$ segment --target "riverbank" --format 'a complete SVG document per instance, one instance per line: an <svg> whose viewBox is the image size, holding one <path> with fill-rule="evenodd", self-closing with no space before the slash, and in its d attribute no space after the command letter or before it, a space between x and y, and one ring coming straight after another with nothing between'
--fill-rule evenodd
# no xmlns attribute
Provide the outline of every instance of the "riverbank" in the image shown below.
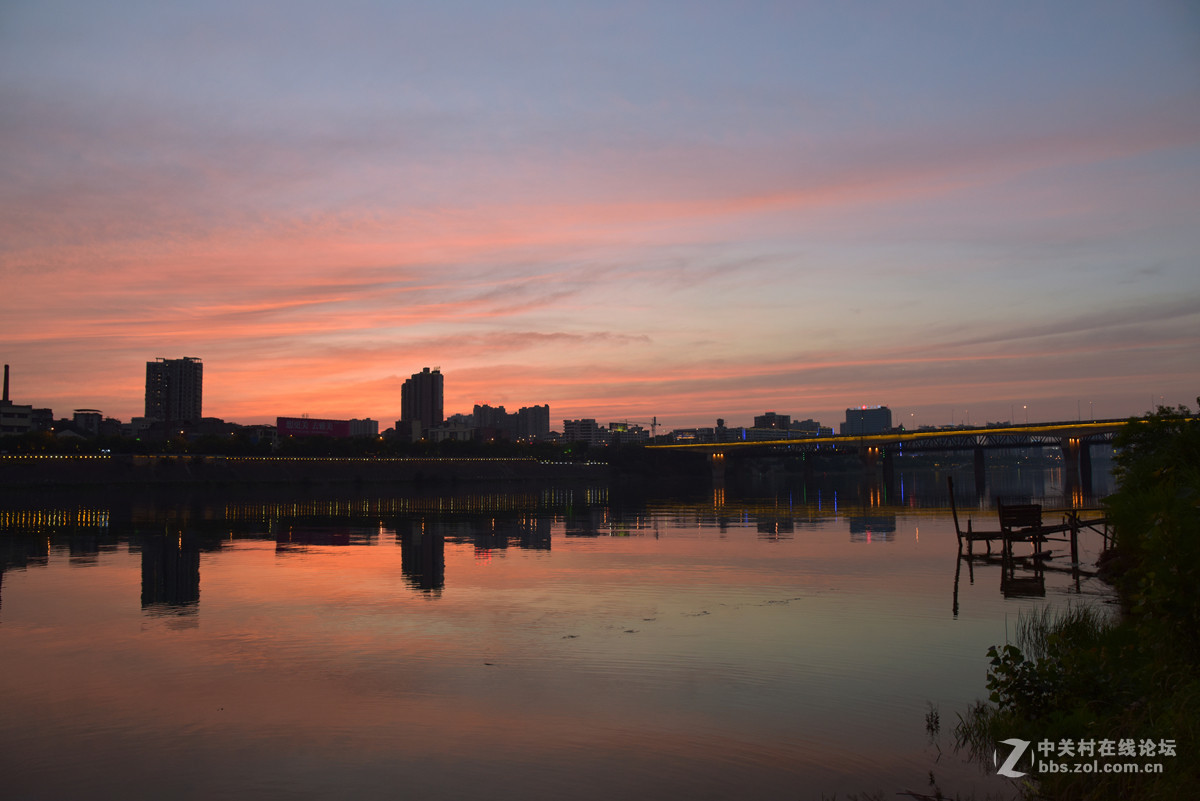
<svg viewBox="0 0 1200 801"><path fill-rule="evenodd" d="M1062 799L1184 798L1193 794L1200 779L1200 567L1200 423L1183 407L1177 410L1163 409L1143 422L1132 422L1117 440L1119 490L1105 502L1115 533L1114 546L1100 565L1119 593L1120 607L1111 617L1090 608L1073 608L1060 615L1035 614L1019 620L1016 641L989 649L988 702L973 707L957 726L958 743L996 770L1019 781L1027 797Z"/></svg>
<svg viewBox="0 0 1200 801"><path fill-rule="evenodd" d="M408 484L464 482L590 480L608 477L608 464L594 462L546 461L530 458L347 458L106 454L85 455L0 455L0 488L48 488L197 485Z"/></svg>

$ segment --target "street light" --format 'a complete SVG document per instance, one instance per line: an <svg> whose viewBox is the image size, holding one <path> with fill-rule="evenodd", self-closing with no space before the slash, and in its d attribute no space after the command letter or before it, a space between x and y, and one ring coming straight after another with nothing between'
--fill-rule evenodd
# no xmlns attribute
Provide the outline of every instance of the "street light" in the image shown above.
<svg viewBox="0 0 1200 801"><path fill-rule="evenodd" d="M1027 405L1023 405L1023 409L1025 413L1025 423L1027 426L1028 422L1028 413L1027 409L1028 409Z"/></svg>

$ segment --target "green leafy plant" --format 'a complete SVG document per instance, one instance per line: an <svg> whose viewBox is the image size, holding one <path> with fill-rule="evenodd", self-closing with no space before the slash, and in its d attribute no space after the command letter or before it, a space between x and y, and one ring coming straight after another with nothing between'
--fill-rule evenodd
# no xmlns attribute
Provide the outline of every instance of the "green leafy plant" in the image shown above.
<svg viewBox="0 0 1200 801"><path fill-rule="evenodd" d="M987 650L990 667L986 686L989 691L989 700L1001 708L1028 719L1032 718L1045 708L1059 690L1061 683L1061 669L1055 660L1043 658L1032 660L1027 658L1016 645L1007 644L1000 648L993 646Z"/></svg>

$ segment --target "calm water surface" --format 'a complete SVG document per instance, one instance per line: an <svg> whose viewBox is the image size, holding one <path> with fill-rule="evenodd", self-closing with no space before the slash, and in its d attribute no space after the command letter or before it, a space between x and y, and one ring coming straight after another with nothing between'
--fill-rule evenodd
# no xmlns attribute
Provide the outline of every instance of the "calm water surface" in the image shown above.
<svg viewBox="0 0 1200 801"><path fill-rule="evenodd" d="M941 478L904 476L890 494L871 487L799 487L737 500L720 491L686 499L620 500L603 488L312 499L86 503L11 502L2 513L0 596L0 795L6 798L521 799L802 799L867 792L932 791L930 775L947 794L1012 795L1010 786L951 752L954 714L985 693L986 649L1013 631L1017 613L1047 604L1104 602L1106 591L1096 580L1054 572L1002 587L999 565L960 563ZM1016 488L1052 507L1063 504L1055 473L1026 475ZM991 523L990 498L962 497L959 514ZM931 739L924 726L931 702L939 709L943 734ZM1084 561L1093 562L1099 538L1084 539Z"/></svg>

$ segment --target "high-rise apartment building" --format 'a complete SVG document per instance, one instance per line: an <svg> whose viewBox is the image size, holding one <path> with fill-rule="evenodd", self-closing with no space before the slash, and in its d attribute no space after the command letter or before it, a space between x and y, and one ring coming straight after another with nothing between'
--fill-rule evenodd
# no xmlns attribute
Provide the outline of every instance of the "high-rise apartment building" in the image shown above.
<svg viewBox="0 0 1200 801"><path fill-rule="evenodd" d="M424 368L421 373L415 373L402 385L401 410L401 424L419 423L422 437L431 428L443 422L443 377L439 369Z"/></svg>
<svg viewBox="0 0 1200 801"><path fill-rule="evenodd" d="M550 408L548 404L520 408L517 414L517 423L516 430L518 438L525 440L541 440L548 439L550 427Z"/></svg>
<svg viewBox="0 0 1200 801"><path fill-rule="evenodd" d="M146 364L145 418L171 423L200 423L202 415L202 399L203 365L199 358L186 357L179 359L160 358Z"/></svg>

